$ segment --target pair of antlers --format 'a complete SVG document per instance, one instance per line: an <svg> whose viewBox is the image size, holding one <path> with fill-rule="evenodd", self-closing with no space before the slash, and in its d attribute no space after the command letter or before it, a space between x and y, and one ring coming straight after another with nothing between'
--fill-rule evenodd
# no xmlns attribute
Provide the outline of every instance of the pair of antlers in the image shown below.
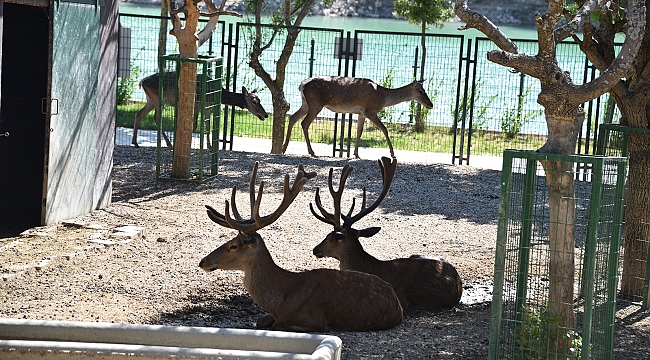
<svg viewBox="0 0 650 360"><path fill-rule="evenodd" d="M385 157L378 160L382 178L382 187L381 192L377 198L370 206L366 207L366 186L363 187L363 192L361 208L357 214L352 216L355 205L355 198L353 198L351 206L347 214L341 214L341 198L347 179L352 172L354 168L346 164L342 170L338 190L334 190L332 178L333 176L333 168L330 168L328 179L328 187L334 203L334 213L330 213L324 209L321 202L319 189L317 187L315 198L315 203L322 215L317 214L310 202L310 209L313 215L318 219L334 226L335 231L339 231L345 227L350 227L356 222L366 215L370 213L383 201L389 190L396 170L397 160ZM343 224L340 223L342 218Z"/></svg>
<svg viewBox="0 0 650 360"><path fill-rule="evenodd" d="M277 209L267 216L260 216L259 211L265 181L260 182L257 198L255 194L255 184L258 165L257 161L254 166L249 187L251 211L251 218L245 219L241 216L236 206L235 200L237 187L233 186L231 197L233 217L230 213L230 202L226 200L224 215L220 213L210 206L206 205L208 215L211 220L222 226L234 229L248 234L267 226L276 221L294 200L306 182L316 176L316 172L306 172L300 163L293 185L289 187L289 174L285 175L284 180L283 198ZM352 216L355 205L355 199L353 199L351 207L347 215L341 214L341 197L347 179L354 169L348 165L343 166L338 191L333 189L333 168L329 169L328 186L334 202L334 213L330 213L324 209L321 202L319 189L316 189L315 202L322 215L318 215L310 202L310 209L313 215L320 220L334 226L336 231L351 225L375 209L385 197L389 190L396 170L397 161L387 157L383 157L378 161L380 168L383 183L380 195L370 206L366 207L366 187L363 188L363 196L361 210L356 215ZM340 225L343 218L343 226Z"/></svg>

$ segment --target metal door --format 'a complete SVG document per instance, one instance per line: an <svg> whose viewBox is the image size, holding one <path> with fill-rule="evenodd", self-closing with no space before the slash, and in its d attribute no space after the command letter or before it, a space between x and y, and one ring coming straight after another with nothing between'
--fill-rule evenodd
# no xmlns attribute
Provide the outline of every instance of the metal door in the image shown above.
<svg viewBox="0 0 650 360"><path fill-rule="evenodd" d="M45 163L45 196L42 222L46 224L87 213L93 210L97 108L98 57L99 47L99 7L94 5L66 2L56 2L51 5L52 31L52 48L50 64L50 97L47 102L49 119L46 141L47 156Z"/></svg>

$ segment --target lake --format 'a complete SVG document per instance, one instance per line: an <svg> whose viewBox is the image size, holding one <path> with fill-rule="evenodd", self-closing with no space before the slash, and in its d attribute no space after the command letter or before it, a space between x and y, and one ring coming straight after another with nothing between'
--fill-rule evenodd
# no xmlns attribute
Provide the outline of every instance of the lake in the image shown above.
<svg viewBox="0 0 650 360"><path fill-rule="evenodd" d="M380 31L411 32L419 32L420 28L408 23L406 20L351 17L338 17L310 16L304 20L302 26L335 29L343 29L347 31L361 30ZM465 37L473 38L485 35L474 29L459 32L458 28L465 23L459 22L445 22L441 28L431 28L426 32L434 34L446 34L465 35ZM156 5L147 5L121 2L119 5L119 12L123 14L155 15L160 16L160 6ZM520 39L537 39L537 33L535 28L529 28L506 26L498 27L509 37ZM252 19L248 21L244 18L238 18L230 16L224 16L219 19L228 23L242 22L252 22Z"/></svg>

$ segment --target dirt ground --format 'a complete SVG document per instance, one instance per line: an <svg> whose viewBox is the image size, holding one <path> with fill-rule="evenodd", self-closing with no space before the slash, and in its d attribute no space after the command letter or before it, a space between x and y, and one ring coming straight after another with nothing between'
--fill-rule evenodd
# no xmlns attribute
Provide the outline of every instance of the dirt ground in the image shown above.
<svg viewBox="0 0 650 360"><path fill-rule="evenodd" d="M220 152L219 179L203 184L195 184L155 181L155 149L118 146L115 151L113 204L108 208L55 225L28 230L24 235L14 234L5 229L0 233L0 316L13 318L223 327L252 329L263 310L253 302L242 285L242 272L217 270L208 274L198 268L200 259L236 234L233 230L223 228L208 219L204 204L222 210L234 184L239 190L237 200L240 211L247 213L247 187L253 163L259 161L258 179L266 182L262 214L277 206L281 198L281 182L284 174L294 175L298 164L302 163L308 171L318 171L317 178L309 182L284 215L273 224L259 231L278 265L293 272L323 267L337 268L338 262L332 259L316 259L311 251L331 230L330 226L315 219L307 210L317 187L326 192L328 170L331 166L337 171L348 162L355 168L344 193L344 202L360 195L362 187L367 185L370 202L381 185L376 159L356 160L322 157L317 158L228 151ZM327 332L342 338L344 359L485 359L488 353L493 269L499 198L500 172L464 166L409 163L405 161L400 164L390 192L379 208L358 223L358 227L381 226L382 230L372 238L362 240L365 250L381 259L407 257L413 254L443 257L456 267L464 282L464 293L460 304L450 309L408 308L402 323L390 330L367 332ZM634 303L618 302L614 358L619 359L650 359L650 311ZM143 236L115 235L115 229L127 225L141 227Z"/></svg>

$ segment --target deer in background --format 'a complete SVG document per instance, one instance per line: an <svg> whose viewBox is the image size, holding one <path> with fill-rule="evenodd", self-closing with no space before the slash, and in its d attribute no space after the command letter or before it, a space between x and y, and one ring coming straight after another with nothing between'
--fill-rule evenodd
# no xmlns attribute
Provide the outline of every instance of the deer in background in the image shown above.
<svg viewBox="0 0 650 360"><path fill-rule="evenodd" d="M383 182L381 192L377 198L370 206L366 207L366 190L364 186L361 209L356 215L352 216L355 204L354 199L347 215L341 213L341 197L347 178L354 169L348 165L343 167L338 190L334 191L332 181L333 169L330 168L328 183L334 206L334 213L327 212L322 205L318 189L316 190L315 203L322 215L317 214L310 202L310 210L315 217L324 222L334 226L334 230L318 245L313 250L313 254L318 257L332 257L340 261L340 270L355 270L376 275L390 283L393 287L404 310L411 304L440 308L449 307L459 303L463 291L461 279L453 265L441 259L424 258L418 255L385 261L379 260L366 252L359 241L359 237L371 237L379 231L381 227L373 227L360 230L353 229L352 225L375 209L385 197L389 190L395 173L397 162L383 156L379 163Z"/></svg>
<svg viewBox="0 0 650 360"><path fill-rule="evenodd" d="M136 113L133 130L132 144L138 148L137 137L137 133L142 119L152 110L154 110L154 122L158 125L159 87L159 73L155 73L140 80L140 86L145 93L146 99L146 103L143 108ZM262 121L267 118L268 114L261 104L259 97L256 95L257 89L249 92L242 86L242 93L231 92L226 89L222 89L221 100L222 105L236 106L248 110ZM172 72L166 72L164 75L163 83L171 88L164 88L164 104L171 105L175 103L176 93L171 87L176 84L176 74ZM196 129L201 104L197 92L196 97L194 113L195 117L194 129ZM206 102L209 104L214 104L214 100L211 94L216 90L208 88L206 92ZM172 144L163 130L162 134L168 147L172 148ZM212 146L209 140L210 126L210 120L206 121L208 137L208 146ZM203 76L199 74L197 77L197 89Z"/></svg>
<svg viewBox="0 0 650 360"><path fill-rule="evenodd" d="M371 80L362 78L321 76L309 78L302 81L299 87L302 99L302 107L290 117L286 137L283 146L283 153L285 153L290 140L292 128L298 120L304 117L301 123L309 154L315 156L311 146L308 131L309 127L319 113L324 107L336 113L353 113L358 115L356 140L354 154L355 158L359 158L358 152L359 144L366 118L382 131L387 141L390 151L391 157L395 158L393 147L386 128L377 115L383 108L404 102L414 100L429 109L434 106L425 91L422 82L416 81L396 89L390 89L383 87Z"/></svg>
<svg viewBox="0 0 650 360"><path fill-rule="evenodd" d="M250 183L251 218L245 219L241 217L235 204L236 185L232 191L232 217L230 213L230 203L226 201L224 215L206 205L209 218L221 226L237 230L238 235L212 252L201 260L199 266L206 271L212 271L216 269L244 271L244 285L253 300L268 313L260 317L257 322L257 328L271 328L275 330L324 332L330 327L343 331L366 331L392 328L402 321L402 308L390 284L373 275L358 272L329 269L316 269L297 273L288 271L275 264L262 238L257 231L277 220L293 201L307 180L315 177L317 173L305 173L301 164L292 186L289 188L289 176L285 174L283 199L277 209L269 215L260 216L259 212L264 183L260 183L257 199L255 195L255 180L258 166L257 162L254 167Z"/></svg>

